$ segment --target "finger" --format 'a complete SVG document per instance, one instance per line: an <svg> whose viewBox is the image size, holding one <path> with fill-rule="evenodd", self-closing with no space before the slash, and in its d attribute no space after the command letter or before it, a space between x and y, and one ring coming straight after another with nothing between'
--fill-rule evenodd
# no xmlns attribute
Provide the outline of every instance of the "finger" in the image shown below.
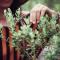
<svg viewBox="0 0 60 60"><path fill-rule="evenodd" d="M46 13L50 18L52 15L49 9L48 11L47 9Z"/></svg>
<svg viewBox="0 0 60 60"><path fill-rule="evenodd" d="M46 9L44 7L41 11L41 17L45 15Z"/></svg>
<svg viewBox="0 0 60 60"><path fill-rule="evenodd" d="M33 10L30 14L30 23L31 21L34 25L36 22L36 12L34 11Z"/></svg>
<svg viewBox="0 0 60 60"><path fill-rule="evenodd" d="M36 17L37 23L38 23L40 19L40 11L37 11L36 13L37 19Z"/></svg>

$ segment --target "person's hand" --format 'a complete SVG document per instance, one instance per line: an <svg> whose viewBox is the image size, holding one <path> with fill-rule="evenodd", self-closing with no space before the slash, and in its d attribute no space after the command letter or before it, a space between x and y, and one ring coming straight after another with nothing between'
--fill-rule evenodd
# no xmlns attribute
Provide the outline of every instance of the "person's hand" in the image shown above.
<svg viewBox="0 0 60 60"><path fill-rule="evenodd" d="M46 6L44 5L39 4L37 5L33 8L32 9L30 13L30 22L34 24L38 23L40 19L40 17L46 15L47 14L49 16L55 15L57 13L53 10L52 10Z"/></svg>

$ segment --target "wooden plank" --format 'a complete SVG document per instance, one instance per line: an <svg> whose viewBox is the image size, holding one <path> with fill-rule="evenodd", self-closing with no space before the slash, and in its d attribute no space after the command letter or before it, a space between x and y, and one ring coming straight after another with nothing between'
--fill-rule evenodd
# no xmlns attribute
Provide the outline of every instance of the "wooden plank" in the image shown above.
<svg viewBox="0 0 60 60"><path fill-rule="evenodd" d="M0 39L0 60L2 60L2 38L1 40L2 36Z"/></svg>
<svg viewBox="0 0 60 60"><path fill-rule="evenodd" d="M3 60L6 60L7 51L6 47L7 49L6 44L6 30L3 26L2 31L2 50Z"/></svg>
<svg viewBox="0 0 60 60"><path fill-rule="evenodd" d="M9 33L9 42L10 54L10 60L14 60L14 48L12 46L12 34L10 30Z"/></svg>
<svg viewBox="0 0 60 60"><path fill-rule="evenodd" d="M20 56L18 49L17 51L17 55L16 53L17 59L18 60L19 60Z"/></svg>

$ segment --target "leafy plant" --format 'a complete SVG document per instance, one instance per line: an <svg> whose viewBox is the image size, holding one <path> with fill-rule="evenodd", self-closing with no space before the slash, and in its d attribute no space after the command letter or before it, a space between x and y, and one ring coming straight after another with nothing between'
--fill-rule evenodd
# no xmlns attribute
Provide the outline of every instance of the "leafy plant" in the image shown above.
<svg viewBox="0 0 60 60"><path fill-rule="evenodd" d="M10 9L9 8L6 12L6 10L4 11L7 21L8 27L9 27L11 32L12 32L13 35L12 36L13 40L12 41L13 46L17 48L19 51L20 49L20 51L23 55L27 55L29 57L34 55L35 57L36 53L36 46L41 46L39 47L43 48L48 45L47 44L47 43L51 44L49 45L53 47L50 48L49 46L49 51L47 52L45 58L46 56L46 60L50 60L48 59L52 60L56 60L55 59L54 55L55 57L56 53L57 55L60 47L59 43L60 43L59 39L60 41L60 25L56 23L56 17L48 18L47 16L43 17L41 17L40 22L39 22L37 27L33 32L33 30L30 23L29 18L25 18L21 17L19 13L17 13L21 10L19 8L17 12L16 10L16 17L14 18ZM17 33L15 30L15 26L18 21L20 24L22 20L22 24L23 23L22 19L24 19L24 23L26 24L23 24L18 28L20 28ZM16 23L15 21L16 19L17 21Z"/></svg>
<svg viewBox="0 0 60 60"><path fill-rule="evenodd" d="M60 33L58 33L56 34L50 38L50 41L51 45L50 45L48 50L45 55L46 60L59 60L60 59L59 55L60 57ZM48 46L47 45L47 47L48 47Z"/></svg>

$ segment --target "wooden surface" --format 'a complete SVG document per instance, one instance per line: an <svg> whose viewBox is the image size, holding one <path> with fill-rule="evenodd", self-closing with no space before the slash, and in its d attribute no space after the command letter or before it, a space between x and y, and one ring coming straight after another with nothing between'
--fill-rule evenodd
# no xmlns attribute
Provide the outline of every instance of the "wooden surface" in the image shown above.
<svg viewBox="0 0 60 60"><path fill-rule="evenodd" d="M2 30L2 34L1 32L2 36L2 40L0 37L0 60L22 60L20 58L19 51L17 50L13 47L12 46L12 34L8 27L3 27ZM19 29L17 25L16 26L16 31L17 33Z"/></svg>

